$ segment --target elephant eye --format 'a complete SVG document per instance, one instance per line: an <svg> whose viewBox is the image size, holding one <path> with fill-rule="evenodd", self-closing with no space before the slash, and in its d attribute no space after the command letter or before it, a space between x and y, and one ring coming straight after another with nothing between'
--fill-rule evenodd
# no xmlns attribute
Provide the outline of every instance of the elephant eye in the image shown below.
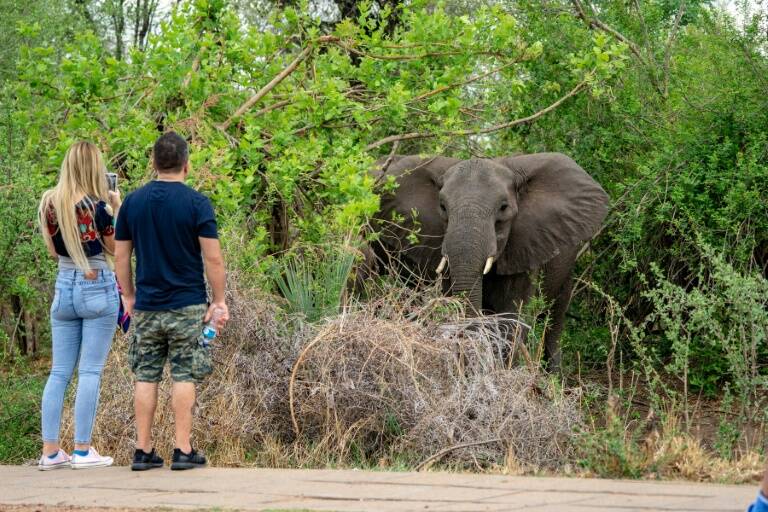
<svg viewBox="0 0 768 512"><path fill-rule="evenodd" d="M502 203L500 207L500 211L503 212L507 210L509 205L506 203Z"/></svg>
<svg viewBox="0 0 768 512"><path fill-rule="evenodd" d="M444 203L441 201L439 204L439 206L442 212L446 212L446 208Z"/></svg>

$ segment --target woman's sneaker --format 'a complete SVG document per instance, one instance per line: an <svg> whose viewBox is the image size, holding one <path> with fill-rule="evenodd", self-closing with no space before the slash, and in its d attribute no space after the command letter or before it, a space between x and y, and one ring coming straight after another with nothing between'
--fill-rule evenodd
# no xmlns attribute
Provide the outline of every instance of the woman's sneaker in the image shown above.
<svg viewBox="0 0 768 512"><path fill-rule="evenodd" d="M113 458L99 455L97 451L92 447L90 447L87 455L78 455L77 453L73 453L71 460L71 467L74 469L81 469L111 466L113 463Z"/></svg>
<svg viewBox="0 0 768 512"><path fill-rule="evenodd" d="M154 447L149 454L140 449L136 449L134 455L131 467L132 471L142 471L154 468L162 467L164 463L163 459L157 455Z"/></svg>
<svg viewBox="0 0 768 512"><path fill-rule="evenodd" d="M44 470L42 471L64 468L69 468L71 460L69 455L61 449L59 449L55 456L51 457L44 454L40 459L38 465L39 470Z"/></svg>
<svg viewBox="0 0 768 512"><path fill-rule="evenodd" d="M192 449L190 453L185 453L176 447L173 452L172 463L169 469L174 470L185 470L205 466L207 461L203 455L193 449Z"/></svg>

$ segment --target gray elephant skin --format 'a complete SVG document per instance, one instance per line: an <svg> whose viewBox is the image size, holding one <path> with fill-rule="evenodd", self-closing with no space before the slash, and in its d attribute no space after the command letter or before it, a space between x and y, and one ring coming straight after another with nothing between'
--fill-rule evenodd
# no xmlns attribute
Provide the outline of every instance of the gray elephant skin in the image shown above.
<svg viewBox="0 0 768 512"><path fill-rule="evenodd" d="M560 153L539 153L490 159L462 160L444 157L395 156L379 162L375 174L379 180L392 175L398 184L395 190L382 196L380 210L373 224L380 234L373 248L376 258L407 274L430 280L441 278L446 294L465 293L474 311L515 315L531 296L535 273L542 272L542 290L550 306L550 326L545 335L545 354L550 370L559 370L561 361L559 342L572 290L572 272L579 249L597 232L607 214L608 196L598 183L570 158Z"/></svg>

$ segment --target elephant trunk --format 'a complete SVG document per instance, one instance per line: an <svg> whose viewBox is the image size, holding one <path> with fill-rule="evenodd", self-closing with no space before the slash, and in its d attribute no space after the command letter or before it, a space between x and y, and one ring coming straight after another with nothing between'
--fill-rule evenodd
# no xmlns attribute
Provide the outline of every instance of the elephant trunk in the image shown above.
<svg viewBox="0 0 768 512"><path fill-rule="evenodd" d="M462 293L466 295L475 313L479 313L482 308L483 286L483 274L488 264L488 257L496 255L495 236L492 220L486 219L482 212L472 209L463 209L450 217L444 240L443 250L448 259L450 284L450 294L457 295Z"/></svg>

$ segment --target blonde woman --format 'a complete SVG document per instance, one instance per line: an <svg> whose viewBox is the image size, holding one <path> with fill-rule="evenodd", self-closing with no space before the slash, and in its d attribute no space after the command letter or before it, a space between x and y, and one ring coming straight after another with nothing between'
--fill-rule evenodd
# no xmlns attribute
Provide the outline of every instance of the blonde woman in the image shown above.
<svg viewBox="0 0 768 512"><path fill-rule="evenodd" d="M114 461L111 457L101 456L91 445L91 436L98 403L101 374L111 345L118 313L118 296L115 277L105 256L114 252L114 220L120 205L120 194L108 190L105 166L101 153L95 145L87 142L77 142L71 146L64 157L57 185L43 194L39 209L39 223L48 251L59 263L51 314L52 350L52 367L42 398L42 422L43 452L38 467L42 470L70 467L75 469L108 466ZM78 383L74 409L75 428L74 451L71 457L59 447L60 422L65 393L77 364L78 370Z"/></svg>

